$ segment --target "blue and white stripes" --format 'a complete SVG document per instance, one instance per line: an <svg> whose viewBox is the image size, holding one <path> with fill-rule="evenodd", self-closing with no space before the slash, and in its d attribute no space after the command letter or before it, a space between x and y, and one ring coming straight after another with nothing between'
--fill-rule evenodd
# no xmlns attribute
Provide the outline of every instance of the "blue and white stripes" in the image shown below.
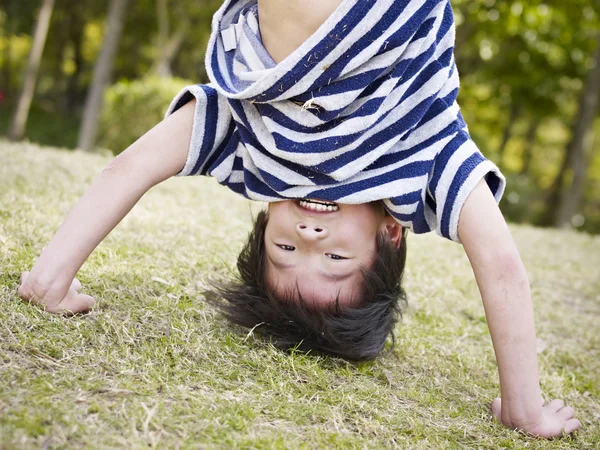
<svg viewBox="0 0 600 450"><path fill-rule="evenodd" d="M455 26L449 0L345 0L317 31L281 63L275 64L260 40L256 0L227 0L215 15L206 60L211 84L187 87L173 102L168 113L173 112L195 96L197 102L195 122L188 160L180 175L211 175L236 192L254 200L271 201L298 198L315 198L343 203L361 203L383 199L389 212L401 223L419 233L435 229L445 237L458 241L457 227L460 210L470 191L484 176L498 201L504 189L504 179L496 167L482 156L470 138L456 101L459 83L453 52Z"/></svg>

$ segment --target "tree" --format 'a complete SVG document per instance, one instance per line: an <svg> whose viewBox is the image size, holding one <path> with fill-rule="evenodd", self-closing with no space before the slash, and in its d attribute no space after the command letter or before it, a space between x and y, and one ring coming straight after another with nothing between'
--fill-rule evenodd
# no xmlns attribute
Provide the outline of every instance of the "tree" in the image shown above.
<svg viewBox="0 0 600 450"><path fill-rule="evenodd" d="M597 113L600 94L600 32L597 36L597 47L593 62L585 81L581 96L578 113L573 125L572 137L569 143L567 152L569 165L572 171L572 182L560 197L560 201L555 219L554 225L563 228L569 226L573 217L577 211L581 202L584 186L586 171L586 154L593 141L593 121Z"/></svg>
<svg viewBox="0 0 600 450"><path fill-rule="evenodd" d="M42 6L39 12L37 22L35 26L33 44L29 56L26 68L24 73L22 89L18 99L9 135L10 138L16 140L21 139L24 135L28 116L35 90L40 64L48 33L49 26L55 2L55 0L43 0Z"/></svg>
<svg viewBox="0 0 600 450"><path fill-rule="evenodd" d="M533 157L533 153L536 142L537 133L540 126L541 121L539 118L535 118L530 121L525 137L524 141L523 158L523 164L520 171L520 175L527 175L529 174Z"/></svg>
<svg viewBox="0 0 600 450"><path fill-rule="evenodd" d="M508 143L512 135L513 129L515 124L519 117L521 113L521 105L515 101L511 104L510 111L507 123L504 129L501 142L498 151L498 165L502 170L504 167L504 154Z"/></svg>
<svg viewBox="0 0 600 450"><path fill-rule="evenodd" d="M94 147L97 135L99 120L103 104L104 91L111 78L114 61L119 42L123 28L126 9L131 0L111 0L109 11L107 28L98 60L95 65L92 83L88 91L78 142L78 147L86 151L92 151Z"/></svg>
<svg viewBox="0 0 600 450"><path fill-rule="evenodd" d="M74 69L69 76L66 84L62 106L63 111L70 111L75 109L80 106L78 102L80 95L80 84L84 69L84 64L83 45L85 29L85 19L84 12L88 6L80 1L74 1L70 6L70 19L68 29L68 36L72 50L72 61Z"/></svg>
<svg viewBox="0 0 600 450"><path fill-rule="evenodd" d="M156 0L156 9L159 29L157 58L151 71L161 77L172 77L172 62L182 45L187 34L190 25L188 15L182 11L182 4L178 2L178 8L180 12L178 19L178 25L176 31L170 37L170 25L168 5L168 0Z"/></svg>

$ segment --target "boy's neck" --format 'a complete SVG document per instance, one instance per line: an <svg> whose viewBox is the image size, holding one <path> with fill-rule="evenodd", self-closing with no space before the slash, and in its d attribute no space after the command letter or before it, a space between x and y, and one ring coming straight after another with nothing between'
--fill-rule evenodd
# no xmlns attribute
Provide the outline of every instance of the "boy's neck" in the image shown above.
<svg viewBox="0 0 600 450"><path fill-rule="evenodd" d="M280 62L293 52L321 26L324 21L336 10L343 0L258 0L258 10L261 36L264 46L276 63Z"/></svg>

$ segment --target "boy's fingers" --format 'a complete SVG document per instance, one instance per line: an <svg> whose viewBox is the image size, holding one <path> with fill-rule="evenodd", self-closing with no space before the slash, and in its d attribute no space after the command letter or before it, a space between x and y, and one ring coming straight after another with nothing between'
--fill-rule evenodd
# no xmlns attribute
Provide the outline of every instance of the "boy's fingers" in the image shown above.
<svg viewBox="0 0 600 450"><path fill-rule="evenodd" d="M63 312L75 314L88 312L93 306L95 302L94 298L88 295L84 294L78 294L61 302L60 306Z"/></svg>
<svg viewBox="0 0 600 450"><path fill-rule="evenodd" d="M571 407L570 406L566 406L557 412L557 416L564 420L568 420L573 418L575 414L575 410Z"/></svg>
<svg viewBox="0 0 600 450"><path fill-rule="evenodd" d="M501 418L501 398L497 398L492 401L491 406L492 412L497 419L500 420Z"/></svg>
<svg viewBox="0 0 600 450"><path fill-rule="evenodd" d="M20 284L23 284L28 276L30 272L26 271L24 273L23 271L20 277Z"/></svg>
<svg viewBox="0 0 600 450"><path fill-rule="evenodd" d="M57 314L61 313L63 309L61 305L65 302L61 302L59 303L50 305L42 303L38 303L38 304L44 311L52 313Z"/></svg>
<svg viewBox="0 0 600 450"><path fill-rule="evenodd" d="M88 312L93 306L95 302L94 298L85 294L76 294L74 295L69 295L59 303L52 305L44 305L44 309L49 312L57 314L63 314L68 315Z"/></svg>
<svg viewBox="0 0 600 450"><path fill-rule="evenodd" d="M20 283L18 288L17 289L17 293L20 298L25 301L35 303L35 299L34 298L31 294L28 289L25 288L25 282L29 275L29 272L23 272L20 277Z"/></svg>
<svg viewBox="0 0 600 450"><path fill-rule="evenodd" d="M95 303L95 299L89 295L83 294L78 294L76 298L77 303L76 308L73 312L76 313L82 313L87 312L91 310Z"/></svg>
<svg viewBox="0 0 600 450"><path fill-rule="evenodd" d="M555 413L556 413L564 407L564 403L562 400L556 399L550 402L546 407L551 411Z"/></svg>
<svg viewBox="0 0 600 450"><path fill-rule="evenodd" d="M563 429L564 433L568 434L573 432L579 429L581 425L578 419L571 419L566 422L566 423Z"/></svg>
<svg viewBox="0 0 600 450"><path fill-rule="evenodd" d="M76 278L75 277L71 284L71 288L72 288L76 291L78 291L81 287L82 286L80 281Z"/></svg>
<svg viewBox="0 0 600 450"><path fill-rule="evenodd" d="M84 294L80 294L79 293L78 298L80 301L80 303L85 309L80 312L86 312L90 310L91 310L95 303L95 299L91 296Z"/></svg>

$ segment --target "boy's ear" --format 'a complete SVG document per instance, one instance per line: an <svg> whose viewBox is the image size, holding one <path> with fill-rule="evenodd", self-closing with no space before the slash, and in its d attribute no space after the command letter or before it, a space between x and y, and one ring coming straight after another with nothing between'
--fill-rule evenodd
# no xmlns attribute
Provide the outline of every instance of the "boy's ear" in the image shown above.
<svg viewBox="0 0 600 450"><path fill-rule="evenodd" d="M388 237L396 248L399 248L401 244L403 227L391 216L385 216L379 228L379 232Z"/></svg>

